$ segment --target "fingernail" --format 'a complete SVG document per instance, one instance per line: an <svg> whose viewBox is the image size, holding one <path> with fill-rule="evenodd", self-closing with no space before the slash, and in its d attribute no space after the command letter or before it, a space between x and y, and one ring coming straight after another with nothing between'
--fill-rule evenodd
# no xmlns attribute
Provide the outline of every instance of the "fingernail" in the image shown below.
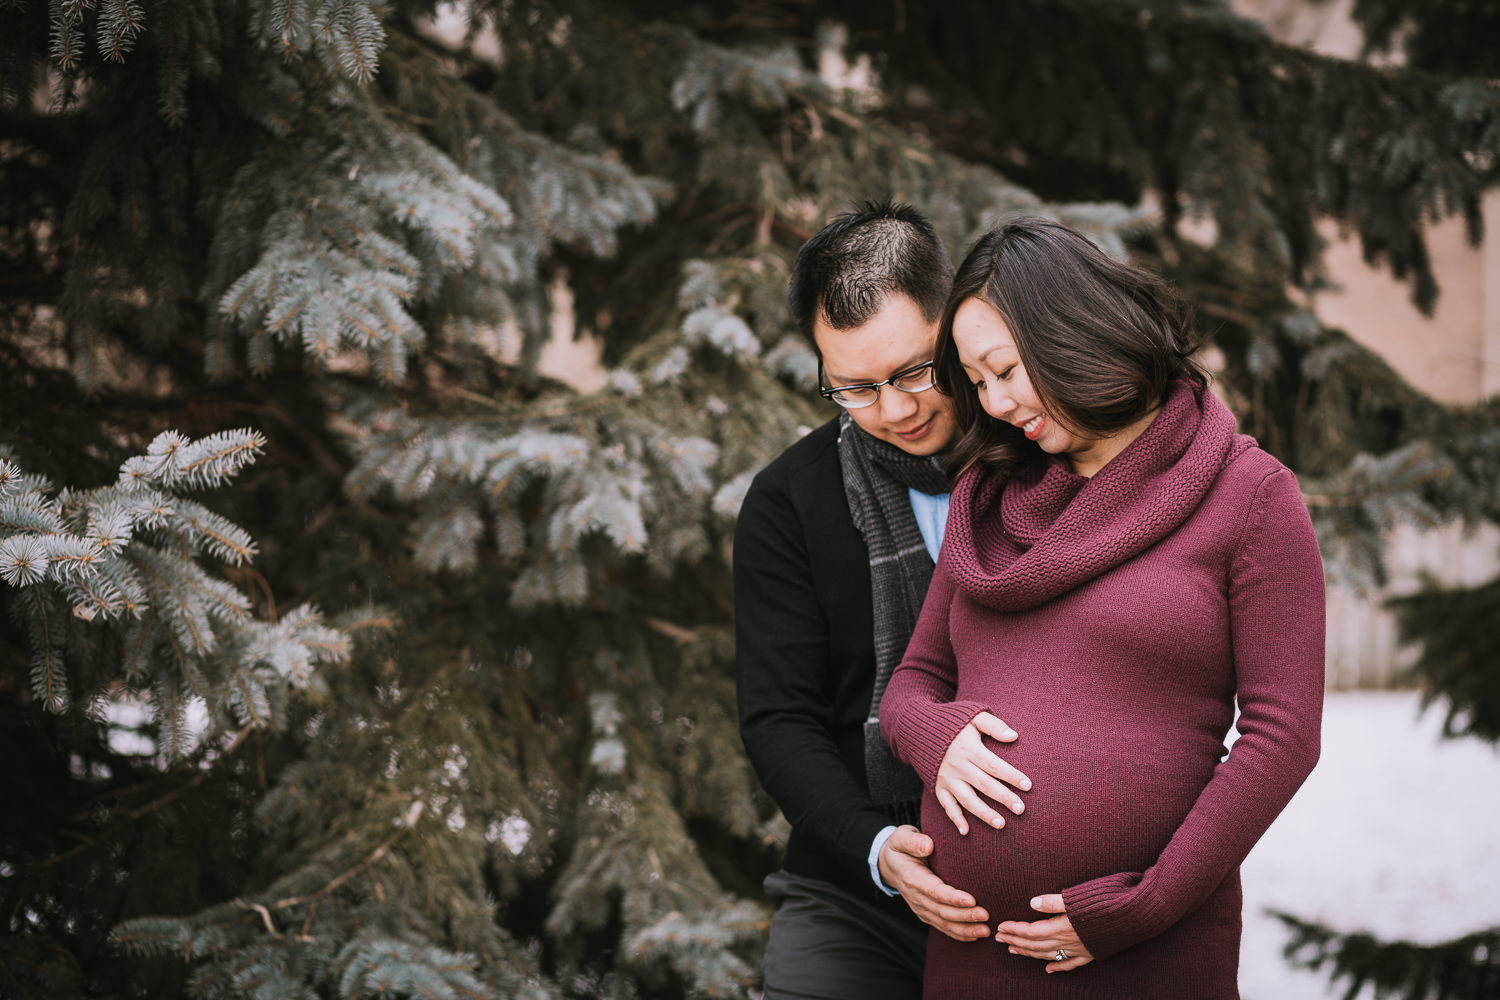
<svg viewBox="0 0 1500 1000"><path fill-rule="evenodd" d="M1007 951L1011 954L1019 954L1017 948L1013 947L1009 947Z"/></svg>
<svg viewBox="0 0 1500 1000"><path fill-rule="evenodd" d="M1018 733L1010 729L1005 729L1005 739L1014 739L1018 737Z"/></svg>
<svg viewBox="0 0 1500 1000"><path fill-rule="evenodd" d="M1018 800L1011 806L1016 814L1021 814L1024 810L1024 803Z"/></svg>
<svg viewBox="0 0 1500 1000"><path fill-rule="evenodd" d="M1029 905L1033 908L1037 908L1040 901L1040 897L1036 897L1031 899Z"/></svg>
<svg viewBox="0 0 1500 1000"><path fill-rule="evenodd" d="M1004 822L1003 818L997 816L996 818L991 821L993 826L998 829L1004 826Z"/></svg>
<svg viewBox="0 0 1500 1000"><path fill-rule="evenodd" d="M1032 786L1029 778L1022 778L1020 786L1023 790L1030 790Z"/></svg>

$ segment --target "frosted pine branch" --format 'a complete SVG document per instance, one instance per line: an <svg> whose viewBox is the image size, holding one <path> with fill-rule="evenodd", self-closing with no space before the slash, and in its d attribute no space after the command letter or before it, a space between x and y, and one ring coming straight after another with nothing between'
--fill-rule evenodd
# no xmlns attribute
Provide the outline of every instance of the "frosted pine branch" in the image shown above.
<svg viewBox="0 0 1500 1000"><path fill-rule="evenodd" d="M8 584L18 587L27 586L42 581L48 572L50 563L45 538L35 534L19 534L0 540L0 577Z"/></svg>
<svg viewBox="0 0 1500 1000"><path fill-rule="evenodd" d="M144 453L124 461L116 483L92 489L57 491L7 458L0 470L0 580L20 593L16 608L32 646L31 681L36 698L55 711L70 705L70 661L88 662L89 696L121 677L130 686L149 689L162 747L170 754L181 753L195 739L186 726L188 700L201 697L223 719L258 726L276 725L286 712L288 689L305 689L314 682L317 668L346 660L350 647L342 632L324 625L317 610L303 605L272 623L254 619L249 597L198 560L200 552L231 566L252 560L257 546L247 530L178 491L222 485L259 455L266 440L256 431L236 430L193 439L173 430L158 434Z"/></svg>

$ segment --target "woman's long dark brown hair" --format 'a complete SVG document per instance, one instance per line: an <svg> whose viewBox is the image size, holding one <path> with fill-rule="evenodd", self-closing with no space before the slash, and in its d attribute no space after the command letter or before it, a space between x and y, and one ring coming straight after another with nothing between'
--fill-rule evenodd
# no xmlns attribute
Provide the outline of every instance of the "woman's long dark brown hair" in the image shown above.
<svg viewBox="0 0 1500 1000"><path fill-rule="evenodd" d="M1050 416L1070 432L1087 437L1108 435L1125 428L1161 404L1172 380L1183 377L1204 385L1208 377L1192 356L1198 345L1186 305L1169 285L1151 272L1113 260L1080 233L1049 219L1024 217L1008 221L978 240L959 268L943 315L935 360L937 388L954 399L961 434L948 469L954 479L977 463L1008 472L1045 456L1020 430L987 414L980 405L975 387L959 362L952 335L953 318L962 302L975 297L994 307L1009 328L1030 382Z"/></svg>

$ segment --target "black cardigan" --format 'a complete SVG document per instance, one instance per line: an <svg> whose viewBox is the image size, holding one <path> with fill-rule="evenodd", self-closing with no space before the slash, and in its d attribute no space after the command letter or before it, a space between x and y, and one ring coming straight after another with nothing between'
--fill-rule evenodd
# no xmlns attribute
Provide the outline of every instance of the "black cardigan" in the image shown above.
<svg viewBox="0 0 1500 1000"><path fill-rule="evenodd" d="M837 418L801 438L755 477L739 513L733 552L736 617L737 681L741 737L762 784L792 825L784 866L789 872L829 881L913 917L902 900L879 893L870 877L867 858L875 834L894 821L870 799L864 768L863 729L875 681L872 592L866 547L849 514L841 474Z"/></svg>

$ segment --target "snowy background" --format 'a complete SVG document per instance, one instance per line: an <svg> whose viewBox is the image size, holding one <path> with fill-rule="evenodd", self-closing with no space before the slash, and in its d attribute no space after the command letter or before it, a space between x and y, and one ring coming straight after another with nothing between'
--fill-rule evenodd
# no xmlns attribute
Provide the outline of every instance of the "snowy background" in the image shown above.
<svg viewBox="0 0 1500 1000"><path fill-rule="evenodd" d="M1242 866L1245 906L1240 984L1243 1000L1336 1000L1343 994L1320 975L1292 968L1280 954L1289 937L1283 924L1263 912L1270 906L1342 931L1367 930L1380 936L1434 943L1500 924L1500 753L1480 740L1442 740L1442 705L1421 713L1416 692L1330 692L1326 701L1321 759L1312 775Z"/></svg>

